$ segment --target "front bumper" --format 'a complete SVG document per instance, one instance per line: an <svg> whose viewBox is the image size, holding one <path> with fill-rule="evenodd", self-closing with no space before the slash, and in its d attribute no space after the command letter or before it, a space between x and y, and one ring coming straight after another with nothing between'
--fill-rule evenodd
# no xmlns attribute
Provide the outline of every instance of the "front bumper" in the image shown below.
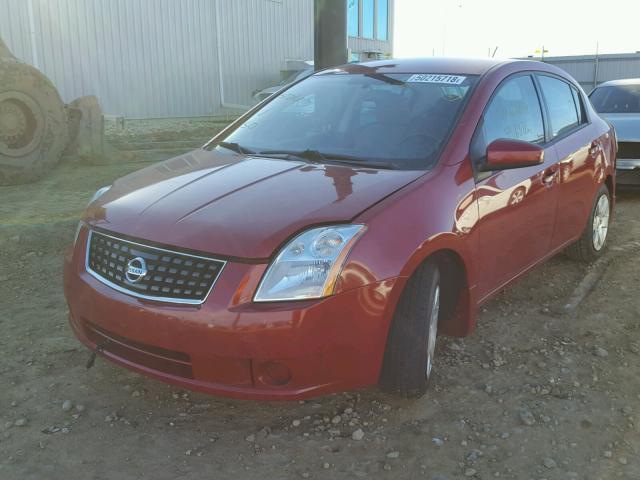
<svg viewBox="0 0 640 480"><path fill-rule="evenodd" d="M618 184L629 185L640 185L640 159L618 159L616 163L616 180Z"/></svg>
<svg viewBox="0 0 640 480"><path fill-rule="evenodd" d="M70 324L81 342L107 359L143 374L183 388L231 397L272 400L295 400L377 384L385 347L387 333L401 278L374 283L320 300L256 304L250 300L266 266L229 262L203 305L178 305L141 299L114 290L87 273L85 265L87 231L83 228L74 251L67 255L65 263L65 294L70 308Z"/></svg>
<svg viewBox="0 0 640 480"><path fill-rule="evenodd" d="M640 170L640 159L618 159L616 163L616 169L625 171L632 170Z"/></svg>

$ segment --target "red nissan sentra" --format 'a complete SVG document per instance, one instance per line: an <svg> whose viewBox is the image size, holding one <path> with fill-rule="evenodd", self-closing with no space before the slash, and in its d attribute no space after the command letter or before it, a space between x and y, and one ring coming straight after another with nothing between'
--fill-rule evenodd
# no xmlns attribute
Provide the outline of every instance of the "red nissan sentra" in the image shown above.
<svg viewBox="0 0 640 480"><path fill-rule="evenodd" d="M73 251L66 257L65 286L72 329L82 342L99 355L138 372L184 388L233 397L261 399L298 399L374 385L408 396L423 395L432 376L437 332L461 337L473 331L477 307L515 279L563 249L578 260L593 260L604 251L614 200L616 141L612 128L595 113L580 86L561 69L536 61L436 59L392 60L345 66L319 72L261 103L198 150L130 174L96 193L80 224Z"/></svg>

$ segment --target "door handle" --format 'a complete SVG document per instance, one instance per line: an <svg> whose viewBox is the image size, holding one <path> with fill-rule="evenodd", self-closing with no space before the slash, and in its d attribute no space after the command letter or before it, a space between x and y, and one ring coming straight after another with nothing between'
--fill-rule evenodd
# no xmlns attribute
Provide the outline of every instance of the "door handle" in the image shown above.
<svg viewBox="0 0 640 480"><path fill-rule="evenodd" d="M544 185L549 187L553 184L556 177L558 173L558 168L554 166L547 169L543 172L542 181Z"/></svg>

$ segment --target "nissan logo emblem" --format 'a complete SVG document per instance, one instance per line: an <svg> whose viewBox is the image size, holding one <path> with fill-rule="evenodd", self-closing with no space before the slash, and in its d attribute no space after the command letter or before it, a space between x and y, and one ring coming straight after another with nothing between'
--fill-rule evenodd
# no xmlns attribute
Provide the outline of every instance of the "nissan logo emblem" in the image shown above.
<svg viewBox="0 0 640 480"><path fill-rule="evenodd" d="M145 260L141 257L136 257L128 261L125 275L128 281L132 283L136 283L143 279L147 274L148 272Z"/></svg>

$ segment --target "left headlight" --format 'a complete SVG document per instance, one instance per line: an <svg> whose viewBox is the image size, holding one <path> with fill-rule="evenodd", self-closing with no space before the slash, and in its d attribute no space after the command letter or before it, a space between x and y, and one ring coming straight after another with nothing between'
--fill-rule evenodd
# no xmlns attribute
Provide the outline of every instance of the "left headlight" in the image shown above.
<svg viewBox="0 0 640 480"><path fill-rule="evenodd" d="M293 300L320 298L332 294L337 279L347 254L355 241L364 231L364 225L337 225L313 228L298 235L285 245L269 266L259 286L254 298L255 302Z"/></svg>

